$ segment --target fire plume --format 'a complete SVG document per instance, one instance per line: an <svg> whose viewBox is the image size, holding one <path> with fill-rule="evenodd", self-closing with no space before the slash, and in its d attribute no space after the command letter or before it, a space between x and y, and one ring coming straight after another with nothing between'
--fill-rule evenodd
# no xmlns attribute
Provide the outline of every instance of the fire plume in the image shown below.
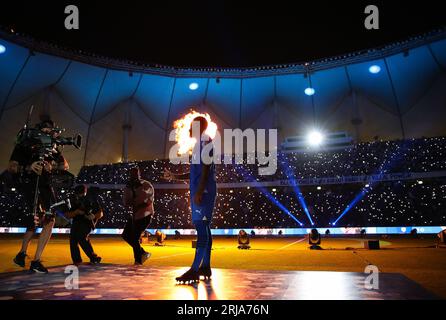
<svg viewBox="0 0 446 320"><path fill-rule="evenodd" d="M192 110L183 117L175 121L174 122L173 126L175 130L175 139L178 145L179 145L178 154L182 155L191 152L197 141L194 137L190 137L190 129L194 119L200 116L204 117L207 121L208 125L205 134L209 136L212 140L216 136L217 130L217 125L211 119L210 115L207 113L200 113L196 111Z"/></svg>

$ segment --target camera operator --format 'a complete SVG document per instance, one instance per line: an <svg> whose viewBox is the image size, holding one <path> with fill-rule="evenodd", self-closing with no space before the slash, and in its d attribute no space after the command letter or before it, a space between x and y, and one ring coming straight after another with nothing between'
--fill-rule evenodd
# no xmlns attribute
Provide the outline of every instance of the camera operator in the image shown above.
<svg viewBox="0 0 446 320"><path fill-rule="evenodd" d="M26 232L24 236L21 249L14 259L14 263L24 268L27 249L30 242L36 231L37 226L42 226L34 259L31 263L30 270L34 272L43 273L47 273L48 271L41 262L41 256L51 236L55 220L54 215L48 214L51 203L55 202L55 196L50 184L50 175L54 165L67 171L68 165L60 150L56 150L49 156L42 157L41 153L36 146L36 142L32 139L22 139L17 142L10 158L8 170L12 175L16 174L19 178L19 182L20 190L23 194L26 202L27 212L23 219L26 228ZM41 134L52 138L58 135L53 130L54 126L54 122L49 119L45 119L35 127ZM38 182L38 194L36 215L33 214L37 180Z"/></svg>
<svg viewBox="0 0 446 320"><path fill-rule="evenodd" d="M154 200L154 189L151 183L140 178L140 172L138 167L133 167L130 171L130 178L124 190L124 205L132 207L132 215L129 217L122 234L123 239L133 248L135 264L140 265L144 263L149 258L151 254L147 252L141 247L140 242L141 235L146 229L150 223L154 212L154 208L153 204Z"/></svg>
<svg viewBox="0 0 446 320"><path fill-rule="evenodd" d="M101 258L94 251L88 235L93 231L96 225L97 221L103 217L103 211L98 201L98 196L96 190L92 187L87 190L87 187L83 185L77 185L74 190L74 198L71 202L72 208L65 214L68 219L73 219L70 234L70 251L73 264L77 265L82 263L81 253L80 255L79 245L88 257L91 264L96 264L101 262Z"/></svg>

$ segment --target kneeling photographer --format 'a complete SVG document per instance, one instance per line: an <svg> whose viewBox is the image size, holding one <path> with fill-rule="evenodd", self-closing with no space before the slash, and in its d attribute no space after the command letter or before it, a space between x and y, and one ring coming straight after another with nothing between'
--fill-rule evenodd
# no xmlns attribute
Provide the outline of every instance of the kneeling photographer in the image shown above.
<svg viewBox="0 0 446 320"><path fill-rule="evenodd" d="M83 185L77 185L74 190L74 195L71 201L72 208L65 214L68 219L73 219L70 234L70 248L73 264L77 265L82 263L81 252L80 254L79 245L90 260L90 263L96 264L101 262L101 258L94 251L89 236L94 229L98 220L103 217L103 211L98 200L98 193L99 189L91 187L89 188Z"/></svg>
<svg viewBox="0 0 446 320"><path fill-rule="evenodd" d="M68 170L68 163L63 156L59 146L64 145L73 145L80 149L81 138L79 134L76 138L62 138L59 134L63 131L55 127L54 122L48 118L43 118L41 122L33 128L24 127L18 134L16 144L12 153L8 169L11 173L16 175L19 179L18 183L20 190L24 196L25 200L26 213L20 219L19 223L25 226L26 230L20 251L13 260L18 266L25 267L26 253L30 242L35 233L38 226L42 227L34 259L31 263L30 270L34 272L43 273L49 272L41 262L41 256L51 236L55 220L54 208L52 206L57 200L51 184L52 172L54 168Z"/></svg>

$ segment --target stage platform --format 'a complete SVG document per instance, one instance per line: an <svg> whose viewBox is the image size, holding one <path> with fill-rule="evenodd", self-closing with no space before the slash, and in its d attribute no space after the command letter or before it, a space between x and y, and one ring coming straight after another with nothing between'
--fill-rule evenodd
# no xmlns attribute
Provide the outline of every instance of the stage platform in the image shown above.
<svg viewBox="0 0 446 320"><path fill-rule="evenodd" d="M274 299L284 300L317 299L385 299L439 299L437 297L403 275L394 273L379 273L379 290L367 290L364 285L366 274L349 272L299 271L269 271L222 269L213 269L213 278L209 281L201 281L197 284L187 285L176 284L175 277L182 274L188 268L137 266L104 264L95 266L85 265L79 266L79 289L67 289L65 266L51 268L49 274L31 274L27 271L0 274L0 300L44 299L49 300L90 300L94 299L133 300L172 300L216 300L245 300Z"/></svg>

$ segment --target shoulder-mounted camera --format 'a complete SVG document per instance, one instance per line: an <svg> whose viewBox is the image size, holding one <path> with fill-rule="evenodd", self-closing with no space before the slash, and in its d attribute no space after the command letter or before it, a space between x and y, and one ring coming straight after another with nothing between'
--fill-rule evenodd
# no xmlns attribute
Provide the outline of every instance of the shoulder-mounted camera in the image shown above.
<svg viewBox="0 0 446 320"><path fill-rule="evenodd" d="M64 137L60 135L64 130L60 128L51 128L49 132L44 132L37 125L36 128L25 128L21 130L18 134L16 143L24 147L30 148L39 154L41 158L47 157L51 157L52 154L56 152L56 148L59 146L71 145L78 149L82 148L81 147L82 141L82 137L80 134L76 134L72 137Z"/></svg>

